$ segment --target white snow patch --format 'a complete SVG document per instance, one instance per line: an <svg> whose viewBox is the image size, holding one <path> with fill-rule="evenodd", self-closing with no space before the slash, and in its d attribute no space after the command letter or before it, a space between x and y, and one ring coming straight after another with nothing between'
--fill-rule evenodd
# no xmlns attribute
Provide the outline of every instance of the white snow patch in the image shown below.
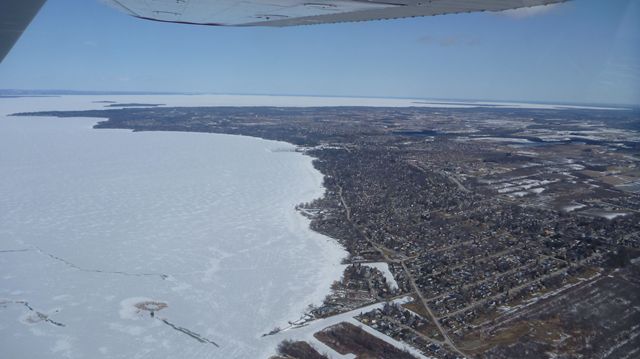
<svg viewBox="0 0 640 359"><path fill-rule="evenodd" d="M564 212L570 212L586 207L586 205L578 203L570 205L569 205L562 208Z"/></svg>
<svg viewBox="0 0 640 359"><path fill-rule="evenodd" d="M386 281L386 282L389 286L389 288L393 290L398 289L398 286L396 281L394 277L389 268L389 267L388 263L384 262L372 262L370 263L362 263L362 265L368 266L380 270L385 277Z"/></svg>
<svg viewBox="0 0 640 359"><path fill-rule="evenodd" d="M580 164L570 164L566 167L568 167L573 170L584 170L585 168L586 167Z"/></svg>
<svg viewBox="0 0 640 359"><path fill-rule="evenodd" d="M470 137L469 140L488 142L510 143L527 144L528 144L533 142L527 139L518 138L502 137Z"/></svg>
<svg viewBox="0 0 640 359"><path fill-rule="evenodd" d="M621 212L610 212L606 213L600 213L599 215L607 219L611 220L616 218L625 216L629 215L629 213Z"/></svg>
<svg viewBox="0 0 640 359"><path fill-rule="evenodd" d="M539 194L545 191L545 188L534 188L530 189L530 193L531 192L535 194Z"/></svg>

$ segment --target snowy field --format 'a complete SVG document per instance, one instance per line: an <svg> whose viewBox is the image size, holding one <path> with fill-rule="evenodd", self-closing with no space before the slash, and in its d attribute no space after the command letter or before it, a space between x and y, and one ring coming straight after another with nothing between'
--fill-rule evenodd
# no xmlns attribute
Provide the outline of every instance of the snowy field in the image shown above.
<svg viewBox="0 0 640 359"><path fill-rule="evenodd" d="M39 110L100 108L103 104L91 103L105 97L77 96L69 97L0 99L0 280L0 358L266 358L282 337L260 337L264 333L298 318L310 303L319 304L343 268L338 262L347 254L332 240L309 230L307 220L293 209L295 205L323 195L322 176L312 166L310 157L281 149L294 149L290 144L238 136L189 133L134 133L124 130L93 130L94 119L70 119L5 117L8 113ZM116 101L171 102L166 98L120 98ZM172 104L183 104L174 98Z"/></svg>

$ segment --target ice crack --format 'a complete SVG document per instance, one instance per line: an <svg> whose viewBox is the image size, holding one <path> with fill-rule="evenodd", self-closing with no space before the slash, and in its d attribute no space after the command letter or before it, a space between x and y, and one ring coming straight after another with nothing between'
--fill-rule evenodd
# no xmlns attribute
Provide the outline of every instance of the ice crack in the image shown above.
<svg viewBox="0 0 640 359"><path fill-rule="evenodd" d="M40 253L49 257L79 271L88 272L119 275L141 277L160 277L163 281L169 278L168 274L156 273L136 273L121 271L111 271L107 270L95 269L84 268L77 265L65 259L44 251L36 246L36 250Z"/></svg>
<svg viewBox="0 0 640 359"><path fill-rule="evenodd" d="M30 251L30 249L11 249L9 250L0 250L0 253L8 253L25 252Z"/></svg>
<svg viewBox="0 0 640 359"><path fill-rule="evenodd" d="M219 345L213 341L205 337L186 328L178 326L170 322L166 319L158 319L160 320L167 325L178 331L179 331L189 336L202 343L208 343L213 345L219 348Z"/></svg>
<svg viewBox="0 0 640 359"><path fill-rule="evenodd" d="M19 301L0 301L0 305L15 304L19 305L23 305L25 307L30 311L36 314L37 318L41 321L44 321L59 327L65 327L66 325L62 323L50 319L48 315L38 311L31 306L28 301L17 300Z"/></svg>

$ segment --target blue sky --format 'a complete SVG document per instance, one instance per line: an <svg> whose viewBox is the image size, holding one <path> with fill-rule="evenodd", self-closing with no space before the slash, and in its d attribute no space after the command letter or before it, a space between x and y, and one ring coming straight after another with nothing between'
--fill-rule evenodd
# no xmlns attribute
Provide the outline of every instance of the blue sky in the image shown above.
<svg viewBox="0 0 640 359"><path fill-rule="evenodd" d="M0 88L233 93L469 99L618 104L640 105L640 0L577 0L541 11L504 14L482 13L359 23L282 28L246 28L194 26L144 21L127 16L95 0L49 0L0 68Z"/></svg>

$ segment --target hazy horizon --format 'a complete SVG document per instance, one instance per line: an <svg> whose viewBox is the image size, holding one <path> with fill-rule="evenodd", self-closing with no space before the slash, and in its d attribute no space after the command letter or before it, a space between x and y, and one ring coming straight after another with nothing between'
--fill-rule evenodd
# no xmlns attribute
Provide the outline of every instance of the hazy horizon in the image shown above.
<svg viewBox="0 0 640 359"><path fill-rule="evenodd" d="M575 0L560 4L500 13L478 13L380 21L280 28L192 26L145 21L125 15L97 1L68 0L47 2L12 51L0 65L0 87L4 88L124 91L235 94L442 99L478 99L489 101L633 105L640 105L640 2L628 0L605 2L598 0Z"/></svg>
<svg viewBox="0 0 640 359"><path fill-rule="evenodd" d="M311 94L271 93L241 93L170 91L139 90L135 91L105 90L86 90L64 89L30 89L8 88L6 89L0 89L0 98L4 96L59 96L74 95L87 96L96 95L111 96L130 95L151 96L155 95L214 96L253 96L276 97L290 97L345 98L380 99L425 101L434 103L439 101L451 103L459 102L462 103L500 103L509 104L520 103L525 104L583 106L596 107L600 106L623 107L631 109L640 108L640 103L636 103L578 102L544 101L521 99L502 99L480 98L450 98L383 96L347 95Z"/></svg>

